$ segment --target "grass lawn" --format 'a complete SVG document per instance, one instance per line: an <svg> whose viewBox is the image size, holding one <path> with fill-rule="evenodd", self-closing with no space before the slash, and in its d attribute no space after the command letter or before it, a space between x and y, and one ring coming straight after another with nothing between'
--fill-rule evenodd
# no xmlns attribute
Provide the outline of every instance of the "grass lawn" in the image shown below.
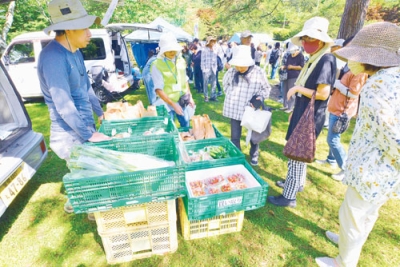
<svg viewBox="0 0 400 267"><path fill-rule="evenodd" d="M326 239L324 234L326 230L338 231L338 210L343 199L346 187L330 178L331 174L339 171L313 163L308 165L307 180L305 191L297 195L297 209L277 208L267 203L265 207L252 211L246 212L242 232L189 241L184 241L178 223L178 249L175 253L162 256L155 256L118 265L120 266L180 266L185 267L250 266L316 266L314 258L320 256L337 256L338 248ZM107 266L104 250L94 222L90 222L84 214L66 214L63 210L66 195L61 178L68 172L65 162L50 151L48 157L40 169L15 200L0 220L0 266ZM390 201L381 209L379 218L363 249L359 265L365 267L381 266L400 267L400 223L399 219L400 202ZM277 110L272 114L273 124L271 137L260 145L261 154L259 164L255 169L258 173L270 186L269 195L277 195L281 193L281 189L275 186L275 182L285 177L287 169L287 159L282 154L288 122L288 114ZM226 137L230 136L229 120L222 116L223 96L218 103L212 102L204 103L202 94L193 93L197 106L196 114L208 114L216 126ZM49 137L49 116L45 103L30 103L26 105L33 124L34 131L43 133L48 145ZM326 142L326 128L317 140L317 158L324 159L329 151ZM146 90L142 87L124 98L133 103L140 99L147 105ZM354 125L354 119L350 128L341 139L347 148ZM245 146L243 133L242 143L243 151L248 159L249 148ZM281 104L268 99L269 106L280 108Z"/></svg>

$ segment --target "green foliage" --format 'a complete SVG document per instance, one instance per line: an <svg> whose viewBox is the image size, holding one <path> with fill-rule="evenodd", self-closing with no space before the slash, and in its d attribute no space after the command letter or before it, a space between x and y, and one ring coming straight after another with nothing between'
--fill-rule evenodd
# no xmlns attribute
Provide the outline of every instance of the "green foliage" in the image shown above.
<svg viewBox="0 0 400 267"><path fill-rule="evenodd" d="M291 37L295 34L291 31L288 29L278 28L273 31L273 38L274 40L283 41L290 38Z"/></svg>

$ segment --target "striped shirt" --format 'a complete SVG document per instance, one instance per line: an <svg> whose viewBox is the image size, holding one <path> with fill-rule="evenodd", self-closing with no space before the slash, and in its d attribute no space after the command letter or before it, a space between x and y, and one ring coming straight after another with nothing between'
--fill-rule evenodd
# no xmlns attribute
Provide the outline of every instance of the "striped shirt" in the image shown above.
<svg viewBox="0 0 400 267"><path fill-rule="evenodd" d="M211 49L207 47L206 47L202 50L201 57L201 66L202 72L206 72L207 73L213 71L211 72L216 73L217 69L217 56L215 52Z"/></svg>
<svg viewBox="0 0 400 267"><path fill-rule="evenodd" d="M248 84L245 78L241 75L239 75L239 81L237 85L234 85L234 76L237 71L235 68L230 68L226 73L223 78L223 86L225 94L225 98L223 110L223 116L240 121L241 120L246 106L249 106L251 98L255 95L261 96L265 99L268 99L271 88L268 82L265 71L258 66L254 66L251 72L246 75L247 79L250 83Z"/></svg>

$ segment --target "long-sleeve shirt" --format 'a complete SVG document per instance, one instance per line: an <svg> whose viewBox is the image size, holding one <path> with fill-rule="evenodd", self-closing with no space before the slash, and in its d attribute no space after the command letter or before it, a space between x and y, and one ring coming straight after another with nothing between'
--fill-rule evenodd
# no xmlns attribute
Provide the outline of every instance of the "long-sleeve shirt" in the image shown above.
<svg viewBox="0 0 400 267"><path fill-rule="evenodd" d="M223 86L225 93L225 98L223 110L223 116L241 121L244 113L245 107L250 105L251 98L255 95L261 96L265 99L269 97L269 95L271 88L268 82L265 71L258 66L254 66L251 72L246 75L246 79L240 74L238 84L234 84L234 77L237 72L236 68L230 68L226 73L223 78Z"/></svg>
<svg viewBox="0 0 400 267"><path fill-rule="evenodd" d="M87 128L95 125L93 117L93 108L99 116L103 114L99 103L96 99L88 77L81 52L77 51L73 53L69 51L56 41L52 40L41 52L38 65L38 74L42 92L50 113L51 127L51 131L73 131L84 140L88 140L92 136L93 132Z"/></svg>
<svg viewBox="0 0 400 267"><path fill-rule="evenodd" d="M211 72L216 73L217 69L217 56L215 52L211 49L207 47L203 49L201 55L201 66L202 72L206 73Z"/></svg>
<svg viewBox="0 0 400 267"><path fill-rule="evenodd" d="M394 67L380 70L369 78L361 90L359 111L356 124L350 144L343 183L353 187L360 194L363 199L372 203L378 204L389 198L400 199L400 88L400 67Z"/></svg>

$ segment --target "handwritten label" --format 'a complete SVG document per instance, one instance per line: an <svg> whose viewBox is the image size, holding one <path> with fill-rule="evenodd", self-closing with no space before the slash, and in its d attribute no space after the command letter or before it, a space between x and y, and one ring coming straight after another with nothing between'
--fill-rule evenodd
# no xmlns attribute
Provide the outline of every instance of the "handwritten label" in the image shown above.
<svg viewBox="0 0 400 267"><path fill-rule="evenodd" d="M229 206L237 205L242 203L242 198L241 196L239 197L231 198L229 199L221 200L217 202L217 207L220 208L226 207Z"/></svg>

